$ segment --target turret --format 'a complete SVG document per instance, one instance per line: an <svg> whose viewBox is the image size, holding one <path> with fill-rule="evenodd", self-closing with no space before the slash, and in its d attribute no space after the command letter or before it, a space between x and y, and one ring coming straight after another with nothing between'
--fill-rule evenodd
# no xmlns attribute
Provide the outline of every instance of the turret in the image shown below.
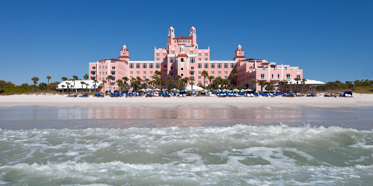
<svg viewBox="0 0 373 186"><path fill-rule="evenodd" d="M122 49L120 51L120 56L118 58L119 60L128 61L130 60L129 53L128 49L127 48L125 44Z"/></svg>
<svg viewBox="0 0 373 186"><path fill-rule="evenodd" d="M244 55L244 50L243 50L241 45L239 43L237 50L235 52L235 57L233 58L235 61L239 61L245 59L246 57Z"/></svg>
<svg viewBox="0 0 373 186"><path fill-rule="evenodd" d="M197 38L196 33L196 29L192 26L190 30L189 38L191 38L191 46L198 46L196 40Z"/></svg>

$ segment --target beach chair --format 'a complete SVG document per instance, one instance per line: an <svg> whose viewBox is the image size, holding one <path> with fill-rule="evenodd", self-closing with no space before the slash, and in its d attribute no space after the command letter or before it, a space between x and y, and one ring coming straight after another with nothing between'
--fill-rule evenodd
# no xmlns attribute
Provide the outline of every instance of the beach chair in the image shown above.
<svg viewBox="0 0 373 186"><path fill-rule="evenodd" d="M81 95L78 97L84 97L82 98L86 97L89 97L88 93L83 94L85 95Z"/></svg>
<svg viewBox="0 0 373 186"><path fill-rule="evenodd" d="M306 95L306 97L315 97L315 95L313 94L308 94L310 95Z"/></svg>

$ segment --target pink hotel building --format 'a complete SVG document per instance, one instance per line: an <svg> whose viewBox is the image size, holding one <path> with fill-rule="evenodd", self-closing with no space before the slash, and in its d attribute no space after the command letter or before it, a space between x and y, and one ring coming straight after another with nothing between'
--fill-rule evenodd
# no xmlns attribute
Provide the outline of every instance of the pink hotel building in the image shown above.
<svg viewBox="0 0 373 186"><path fill-rule="evenodd" d="M200 75L204 70L208 72L209 76L220 77L224 79L228 78L233 69L237 69L236 86L241 85L245 82L249 84L251 88L260 89L260 84L252 85L251 80L262 81L288 81L298 77L303 79L303 71L297 67L291 67L288 65L277 65L273 62L268 62L267 60L248 58L244 57L244 51L240 44L235 52L235 55L232 61L214 61L210 60L210 49L199 49L197 42L196 30L193 26L190 30L189 37L180 36L175 38L175 32L173 27L170 27L168 33L168 42L165 48L154 49L154 61L130 61L129 52L125 44L120 51L120 56L116 59L105 59L89 63L89 78L101 82L104 80L108 81L102 91L116 88L116 80L120 79L126 75L129 79L139 77L143 79L152 79L153 74L156 70L164 72L161 78L167 80L167 77L174 77L177 75L184 77L194 78L197 85L203 85L204 78ZM108 74L113 76L113 80L107 80ZM208 85L207 77L205 84Z"/></svg>

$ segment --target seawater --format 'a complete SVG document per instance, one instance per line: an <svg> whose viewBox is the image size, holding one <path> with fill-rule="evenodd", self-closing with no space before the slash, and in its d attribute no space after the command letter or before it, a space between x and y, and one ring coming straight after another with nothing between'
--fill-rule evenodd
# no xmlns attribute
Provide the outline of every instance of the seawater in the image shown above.
<svg viewBox="0 0 373 186"><path fill-rule="evenodd" d="M139 109L103 108L65 108L24 107L0 109L0 164L0 185L370 185L373 181L373 137L371 109L342 108L336 109L303 108L282 110L278 109L259 108L252 110L229 108L231 109L202 109L198 111L183 109L163 109L143 108Z"/></svg>
<svg viewBox="0 0 373 186"><path fill-rule="evenodd" d="M176 127L158 128L100 129L67 129L1 130L0 135L0 160L1 184L7 185L28 183L25 185L72 185L76 184L85 185L93 184L114 185L244 185L250 184L257 185L283 184L288 185L314 184L327 185L344 185L367 184L373 180L372 166L373 162L373 131L359 131L355 129L346 129L338 127L289 127L284 125L276 126L258 126L237 125L230 127L200 127L180 128Z"/></svg>

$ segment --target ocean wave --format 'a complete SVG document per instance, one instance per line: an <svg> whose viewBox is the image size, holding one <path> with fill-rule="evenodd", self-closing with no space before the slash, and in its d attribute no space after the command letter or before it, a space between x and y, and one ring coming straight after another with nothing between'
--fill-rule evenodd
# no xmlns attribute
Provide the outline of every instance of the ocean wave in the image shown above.
<svg viewBox="0 0 373 186"><path fill-rule="evenodd" d="M227 185L251 184L255 185L278 184L290 183L296 185L302 183L327 184L344 183L362 183L373 176L369 173L373 163L373 131L361 131L338 127L311 127L307 124L303 127L289 127L285 125L275 126L258 126L236 125L231 127L200 127L180 128L176 127L160 128L151 128L107 129L98 128L86 129L0 130L0 184L12 183L17 181L31 183L42 184L40 179L47 183L82 184L105 184L114 185L128 183L132 185L210 185L214 184ZM352 182L343 182L338 180L347 180Z"/></svg>

